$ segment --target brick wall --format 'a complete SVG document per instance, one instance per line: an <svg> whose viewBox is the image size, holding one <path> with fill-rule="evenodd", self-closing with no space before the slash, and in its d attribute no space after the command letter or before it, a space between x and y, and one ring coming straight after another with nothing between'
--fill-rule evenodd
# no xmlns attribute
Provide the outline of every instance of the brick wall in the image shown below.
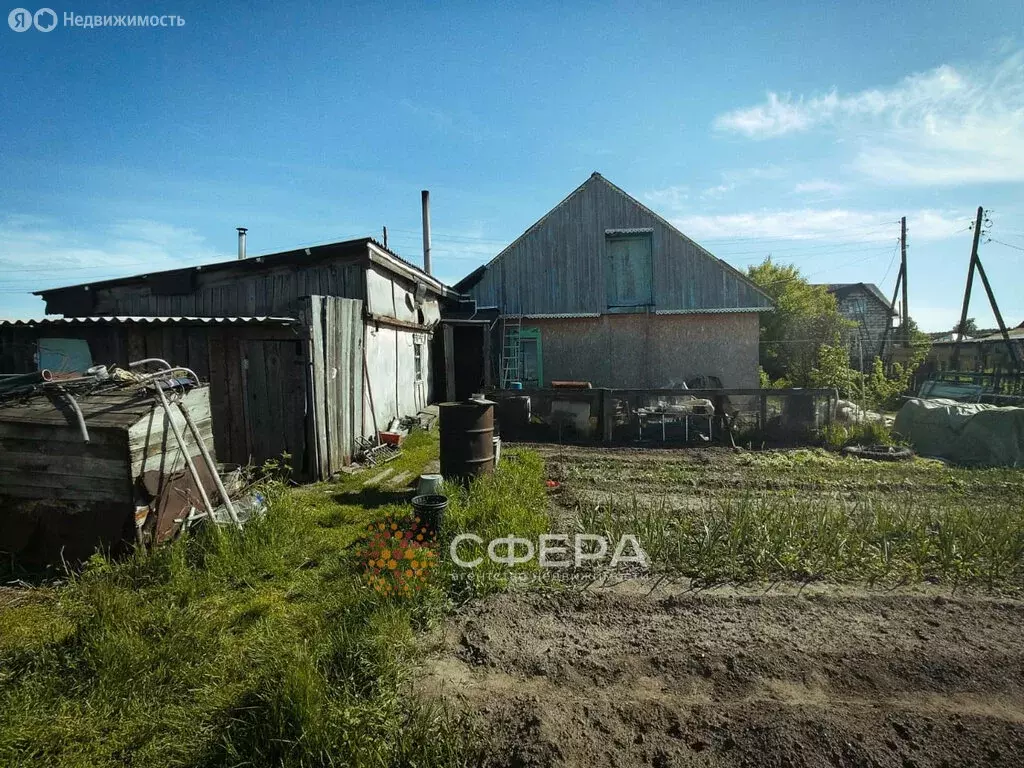
<svg viewBox="0 0 1024 768"><path fill-rule="evenodd" d="M523 320L523 326L540 328L544 386L555 380L588 380L596 387L631 388L664 388L676 386L699 375L717 376L727 388L752 388L758 386L758 357L759 319L756 313L695 314L662 315L642 314L603 315L598 318Z"/></svg>

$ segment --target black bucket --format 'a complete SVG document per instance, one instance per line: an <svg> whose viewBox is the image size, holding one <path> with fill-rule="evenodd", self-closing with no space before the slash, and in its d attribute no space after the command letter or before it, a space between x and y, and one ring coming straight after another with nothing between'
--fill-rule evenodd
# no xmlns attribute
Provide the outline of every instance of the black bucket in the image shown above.
<svg viewBox="0 0 1024 768"><path fill-rule="evenodd" d="M440 494L431 494L413 497L412 502L413 510L420 518L424 525L436 533L440 531L443 521L445 511L448 505L448 497Z"/></svg>

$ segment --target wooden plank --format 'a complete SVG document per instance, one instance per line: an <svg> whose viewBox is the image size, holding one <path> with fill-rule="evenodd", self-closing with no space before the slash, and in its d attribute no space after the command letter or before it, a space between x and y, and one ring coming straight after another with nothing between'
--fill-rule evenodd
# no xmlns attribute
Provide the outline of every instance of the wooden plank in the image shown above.
<svg viewBox="0 0 1024 768"><path fill-rule="evenodd" d="M119 493L124 493L130 484L130 475L127 463L119 463L120 474L112 476L94 477L84 474L76 467L47 469L28 469L0 466L0 489L10 485L24 485L33 484L45 489L56 490L79 491L102 487L107 488L117 488Z"/></svg>
<svg viewBox="0 0 1024 768"><path fill-rule="evenodd" d="M193 369L202 381L209 381L210 376L209 363L208 343L209 329L204 327L187 329L187 366Z"/></svg>
<svg viewBox="0 0 1024 768"><path fill-rule="evenodd" d="M145 345L145 358L157 358L166 359L166 351L162 329L158 328L148 328L144 331Z"/></svg>
<svg viewBox="0 0 1024 768"><path fill-rule="evenodd" d="M266 421L266 428L268 448L272 457L278 458L287 450L284 415L285 407L285 393L284 388L288 383L284 377L281 366L282 342L268 340L260 342L264 350L264 377L267 394L268 410Z"/></svg>
<svg viewBox="0 0 1024 768"><path fill-rule="evenodd" d="M256 341L241 342L244 356L247 361L244 369L246 375L244 380L246 390L245 411L247 444L253 461L259 465L272 456L268 423L270 407L267 388L264 343Z"/></svg>
<svg viewBox="0 0 1024 768"><path fill-rule="evenodd" d="M281 401L282 427L285 450L292 456L291 463L293 474L298 473L305 464L305 431L304 427L305 379L304 359L301 354L301 342L276 342L279 346L280 373L278 378Z"/></svg>
<svg viewBox="0 0 1024 768"><path fill-rule="evenodd" d="M230 424L230 410L228 402L228 382L222 330L211 330L208 339L208 362L209 374L211 419L214 426L214 443L217 454L222 460L234 462Z"/></svg>
<svg viewBox="0 0 1024 768"><path fill-rule="evenodd" d="M133 327L128 330L128 347L127 354L129 363L145 358L145 343L144 336L141 329Z"/></svg>
<svg viewBox="0 0 1024 768"><path fill-rule="evenodd" d="M42 454L33 451L25 452L4 452L0 469L16 473L26 473L41 472L61 476L78 476L100 480L127 476L127 463L125 455L113 458L84 455L69 455L57 453Z"/></svg>
<svg viewBox="0 0 1024 768"><path fill-rule="evenodd" d="M310 331L309 355L312 360L312 380L311 397L313 408L313 433L316 449L316 472L318 480L329 477L327 451L326 379L325 372L323 314L322 296L309 296L307 307L304 311L307 316L306 321Z"/></svg>
<svg viewBox="0 0 1024 768"><path fill-rule="evenodd" d="M378 484L393 473L394 469L390 468L382 471L364 482L363 485L365 487Z"/></svg>
<svg viewBox="0 0 1024 768"><path fill-rule="evenodd" d="M338 317L336 313L336 300L330 297L324 297L324 333L323 337L325 380L325 413L327 429L327 477L340 470L341 464L337 457L339 432L338 395Z"/></svg>
<svg viewBox="0 0 1024 768"><path fill-rule="evenodd" d="M452 325L448 324L443 326L443 342L445 369L446 400L450 402L455 400L455 371L454 348L454 330Z"/></svg>
<svg viewBox="0 0 1024 768"><path fill-rule="evenodd" d="M31 422L0 422L0 448L10 440L22 440L44 445L48 442L57 443L68 443L85 446L77 426L68 425L56 426ZM122 445L126 447L127 433L123 427L98 427L90 430L90 445ZM59 450L69 450L63 447Z"/></svg>
<svg viewBox="0 0 1024 768"><path fill-rule="evenodd" d="M354 455L356 447L355 438L363 436L363 389L364 385L363 364L364 331L363 310L363 302L355 299L352 303L353 309L353 320L350 327L352 355L348 371L350 384L348 388L350 401L350 439L349 450L347 458L349 462Z"/></svg>
<svg viewBox="0 0 1024 768"><path fill-rule="evenodd" d="M124 484L100 485L87 485L77 488L69 488L58 481L55 485L45 485L39 482L37 478L15 478L9 484L0 477L0 487L4 496L15 498L47 500L51 499L82 502L98 501L131 504L131 484L126 480ZM0 468L0 475L4 473Z"/></svg>
<svg viewBox="0 0 1024 768"><path fill-rule="evenodd" d="M353 324L356 320L356 313L351 300L336 297L338 320L337 337L338 359L337 395L338 423L337 457L340 467L348 464L352 451L352 411L350 403L352 394L351 381L352 359L354 351L351 330Z"/></svg>
<svg viewBox="0 0 1024 768"><path fill-rule="evenodd" d="M20 455L33 455L40 456L59 455L73 457L91 457L97 459L127 459L127 450L124 440L105 439L98 441L90 433L91 443L85 443L77 430L67 430L70 434L61 434L59 440L52 439L48 436L36 437L13 436L0 429L0 463L7 464L9 456Z"/></svg>
<svg viewBox="0 0 1024 768"><path fill-rule="evenodd" d="M243 394L243 378L242 359L239 348L239 341L228 330L224 336L225 371L227 388L227 404L228 408L231 451L231 462L244 465L248 464L250 455L246 441L245 418Z"/></svg>

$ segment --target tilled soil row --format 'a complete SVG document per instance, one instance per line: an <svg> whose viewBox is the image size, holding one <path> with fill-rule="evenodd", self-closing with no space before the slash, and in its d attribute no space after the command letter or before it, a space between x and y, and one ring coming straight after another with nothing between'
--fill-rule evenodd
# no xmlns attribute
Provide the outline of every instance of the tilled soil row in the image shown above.
<svg viewBox="0 0 1024 768"><path fill-rule="evenodd" d="M826 587L803 593L679 593L648 596L643 590L627 585L611 591L506 594L473 607L447 628L442 648L423 681L424 687L478 717L485 749L480 762L493 766L848 765L907 766L1024 765L1024 664L1021 634L1024 606L1016 601L899 593L830 593Z"/></svg>

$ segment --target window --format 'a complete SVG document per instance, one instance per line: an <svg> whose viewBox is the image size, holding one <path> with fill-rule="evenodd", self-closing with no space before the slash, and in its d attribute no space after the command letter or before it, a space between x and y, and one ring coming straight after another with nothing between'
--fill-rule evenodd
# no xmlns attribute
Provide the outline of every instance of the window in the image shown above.
<svg viewBox="0 0 1024 768"><path fill-rule="evenodd" d="M540 332L540 328L522 328L520 332L520 346L522 358L522 368L520 372L520 378L525 388L537 388L543 386L542 350Z"/></svg>
<svg viewBox="0 0 1024 768"><path fill-rule="evenodd" d="M423 366L422 343L417 341L413 343L414 353L414 364L415 382L423 382Z"/></svg>
<svg viewBox="0 0 1024 768"><path fill-rule="evenodd" d="M652 291L652 233L647 231L623 230L611 230L606 233L607 295L609 308L649 306L653 304Z"/></svg>
<svg viewBox="0 0 1024 768"><path fill-rule="evenodd" d="M83 372L93 365L89 344L83 339L51 338L42 338L38 340L37 359L37 366L39 370L47 369L59 373Z"/></svg>
<svg viewBox="0 0 1024 768"><path fill-rule="evenodd" d="M862 297L855 297L850 300L850 311L859 318L865 315L867 310L867 303L865 298L861 296Z"/></svg>

